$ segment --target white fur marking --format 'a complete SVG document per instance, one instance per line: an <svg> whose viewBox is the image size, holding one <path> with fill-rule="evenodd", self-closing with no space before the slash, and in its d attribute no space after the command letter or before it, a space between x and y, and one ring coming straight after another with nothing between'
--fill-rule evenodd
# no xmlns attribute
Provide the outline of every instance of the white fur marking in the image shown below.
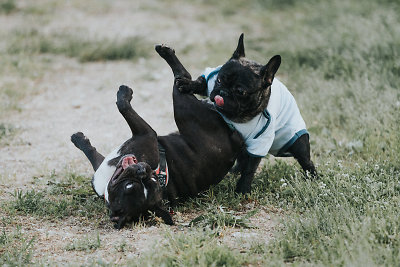
<svg viewBox="0 0 400 267"><path fill-rule="evenodd" d="M147 199L147 197L148 191L144 185L143 184L144 190L145 199Z"/></svg>
<svg viewBox="0 0 400 267"><path fill-rule="evenodd" d="M110 180L116 169L116 166L112 166L108 165L108 161L121 155L117 152L120 150L121 146L117 147L119 148L114 149L111 153L107 155L99 167L96 171L93 178L93 186L95 190L98 195L102 196L104 195L107 202L108 202L108 196L107 187Z"/></svg>

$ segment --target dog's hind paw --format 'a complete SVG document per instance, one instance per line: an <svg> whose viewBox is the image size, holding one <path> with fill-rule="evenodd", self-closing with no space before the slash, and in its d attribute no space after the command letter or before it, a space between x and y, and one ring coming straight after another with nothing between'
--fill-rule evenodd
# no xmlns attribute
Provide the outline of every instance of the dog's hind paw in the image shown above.
<svg viewBox="0 0 400 267"><path fill-rule="evenodd" d="M117 103L123 101L127 101L129 103L131 101L133 93L133 90L127 86L123 85L121 85L117 93Z"/></svg>
<svg viewBox="0 0 400 267"><path fill-rule="evenodd" d="M88 148L86 147L91 147L91 144L88 138L81 132L77 132L71 136L71 142L78 148L82 150L83 149Z"/></svg>

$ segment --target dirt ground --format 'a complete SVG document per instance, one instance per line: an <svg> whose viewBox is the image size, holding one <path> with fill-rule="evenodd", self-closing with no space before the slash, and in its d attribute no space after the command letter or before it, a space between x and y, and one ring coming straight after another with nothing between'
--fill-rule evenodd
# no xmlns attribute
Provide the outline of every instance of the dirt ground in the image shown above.
<svg viewBox="0 0 400 267"><path fill-rule="evenodd" d="M17 189L28 190L35 186L33 182L34 177L47 177L51 172L60 173L71 171L90 177L93 172L86 158L70 141L70 135L77 131L85 133L102 154L106 154L129 137L129 129L115 106L116 94L119 85L126 84L134 89L133 108L161 135L177 130L173 118L171 93L173 77L166 63L149 47L150 56L133 61L112 61L89 63L81 63L77 60L59 55L43 55L50 58L46 72L38 78L31 80L29 86L34 88L33 93L19 102L20 110L8 112L1 120L5 123L10 123L19 130L8 145L0 146L0 159L1 197L4 201ZM209 22L204 22L200 15L207 15L207 8L199 14L196 6L189 3L148 1L144 4L125 1L113 1L111 5L104 2L98 5L93 1L86 5L76 1L69 1L65 4L56 4L54 11L46 13L45 18L21 13L1 18L0 25L6 25L4 31L12 32L29 24L44 33L83 31L89 36L104 38L123 38L129 36L145 36L148 44L167 43L178 51L186 47L195 46L202 49L191 49L183 60L195 77L201 72L204 56L200 53L207 50L207 41L219 42L225 39L230 42L230 47L234 48L237 37L243 30L241 25L217 17L218 27L211 27ZM99 259L104 262L117 264L136 257L162 237L167 227L176 232L185 230L184 226L195 214L185 214L180 216L177 226L171 227L164 225L115 231L109 221L100 226L91 226L74 218L52 221L35 218L20 217L21 232L29 236L36 236L33 261L54 264L89 264ZM240 239L257 236L268 242L273 234L273 228L277 221L274 216L262 211L252 220L259 228L249 230L231 229L225 234L226 244L233 243ZM94 251L67 251L64 246L74 240L99 234L102 246ZM29 5L28 1L20 1L19 8ZM50 1L39 1L40 6L46 6ZM223 57L231 55L229 50Z"/></svg>

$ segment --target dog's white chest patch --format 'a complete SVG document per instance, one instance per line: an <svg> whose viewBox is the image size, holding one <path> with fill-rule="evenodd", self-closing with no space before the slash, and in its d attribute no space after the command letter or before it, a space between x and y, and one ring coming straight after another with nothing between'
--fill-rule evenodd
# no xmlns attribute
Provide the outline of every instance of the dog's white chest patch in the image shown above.
<svg viewBox="0 0 400 267"><path fill-rule="evenodd" d="M120 150L120 146L115 149L109 154L107 155L99 167L94 174L93 180L92 181L94 189L99 196L102 196L106 194L108 195L106 191L109 181L114 173L116 169L116 166L112 166L108 165L108 161L121 155L117 152Z"/></svg>

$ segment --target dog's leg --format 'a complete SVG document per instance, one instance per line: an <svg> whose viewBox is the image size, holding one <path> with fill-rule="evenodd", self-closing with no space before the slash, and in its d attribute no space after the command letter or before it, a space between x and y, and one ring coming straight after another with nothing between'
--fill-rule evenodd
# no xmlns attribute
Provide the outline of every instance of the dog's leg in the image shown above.
<svg viewBox="0 0 400 267"><path fill-rule="evenodd" d="M96 148L92 146L88 138L81 132L77 132L71 136L71 140L74 145L84 153L89 160L94 170L95 172L104 160L104 156L97 152Z"/></svg>
<svg viewBox="0 0 400 267"><path fill-rule="evenodd" d="M236 191L238 193L247 194L251 192L251 184L258 166L260 163L262 158L260 157L254 157L247 154L247 152L242 152L240 166L241 168L240 173L241 171L241 176L237 183L235 192Z"/></svg>
<svg viewBox="0 0 400 267"><path fill-rule="evenodd" d="M117 93L117 101L116 103L119 110L123 117L124 117L130 128L133 136L138 135L146 135L148 134L156 136L155 131L135 112L130 103L133 93L132 89L124 85L121 85Z"/></svg>
<svg viewBox="0 0 400 267"><path fill-rule="evenodd" d="M288 150L294 157L299 163L305 172L307 176L308 172L310 174L312 178L317 178L317 172L313 163L311 160L310 155L310 146L308 133L298 138L295 142Z"/></svg>
<svg viewBox="0 0 400 267"><path fill-rule="evenodd" d="M156 207L154 211L156 216L159 217L161 217L166 224L170 225L174 225L174 223L170 213L169 212L165 210L160 207Z"/></svg>
<svg viewBox="0 0 400 267"><path fill-rule="evenodd" d="M175 79L175 84L178 90L182 93L194 94L207 95L207 84L205 79L202 75L192 82L190 73L187 71L176 56L174 50L164 45L157 45L155 48L161 57L166 60L173 72Z"/></svg>
<svg viewBox="0 0 400 267"><path fill-rule="evenodd" d="M182 160L182 169L191 173L187 174L192 176L191 172L203 172L205 177L222 177L232 166L238 151L243 143L241 136L236 131L231 132L221 116L215 110L212 105L199 100L192 94L182 93L178 87L178 80L188 79L190 76L177 58L172 49L164 46L157 46L156 49L160 56L165 59L170 66L175 76L186 78L175 79L173 89L173 105L175 122L185 144L183 147L188 156ZM196 185L191 184L192 188L181 188L178 190L196 191ZM194 167L197 166L207 166L195 171L190 170L190 165ZM184 185L185 173L180 172L178 175ZM211 180L207 181L203 180L202 182L211 184L216 182ZM182 158L182 156L177 157Z"/></svg>
<svg viewBox="0 0 400 267"><path fill-rule="evenodd" d="M187 137L195 135L205 128L205 129L213 127L211 123L219 122L219 120L210 119L210 121L202 119L201 117L206 115L201 112L208 113L213 113L218 116L215 112L212 112L192 94L182 94L178 88L178 80L191 79L190 75L176 56L174 50L166 46L159 45L156 46L156 50L160 55L170 65L175 77L173 92L174 115L176 124L181 134ZM190 139L196 140L198 138L187 138Z"/></svg>
<svg viewBox="0 0 400 267"><path fill-rule="evenodd" d="M239 154L236 160L236 163L233 168L229 171L234 174L240 174L244 167L247 162L248 154L246 149L244 148Z"/></svg>
<svg viewBox="0 0 400 267"><path fill-rule="evenodd" d="M196 80L193 81L189 79L184 78L180 78L176 79L176 82L178 90L183 93L193 94L197 94L205 96L207 96L207 84L206 80L203 76L199 76Z"/></svg>
<svg viewBox="0 0 400 267"><path fill-rule="evenodd" d="M191 80L191 76L190 74L184 67L176 56L175 51L171 48L164 45L156 45L155 49L160 56L164 59L165 59L168 64L171 68L173 72L175 79L184 78Z"/></svg>

